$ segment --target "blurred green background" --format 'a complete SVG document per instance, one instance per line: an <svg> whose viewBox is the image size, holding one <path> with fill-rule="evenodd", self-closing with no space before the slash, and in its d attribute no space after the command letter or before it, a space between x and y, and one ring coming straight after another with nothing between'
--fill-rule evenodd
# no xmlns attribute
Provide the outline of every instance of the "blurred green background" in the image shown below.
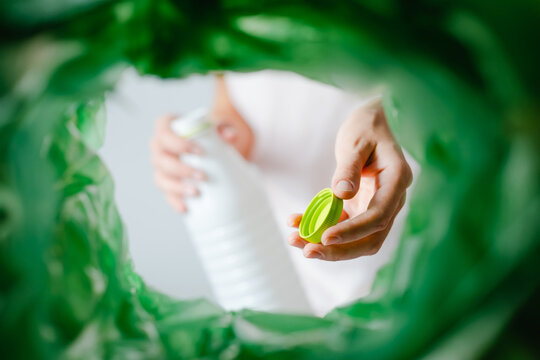
<svg viewBox="0 0 540 360"><path fill-rule="evenodd" d="M104 0L1 0L0 5L1 32L0 87L0 347L8 359L65 358L263 358L448 359L492 358L533 359L540 357L539 333L540 229L540 70L540 3L534 0L500 1L385 1L275 0L258 1ZM121 220L113 201L113 182L96 153L103 141L105 118L103 98L128 66L135 66L140 73L175 78L208 71L276 69L288 70L350 90L361 84L385 85L384 106L397 138L423 167L412 197L410 214L395 260L379 273L371 296L330 313L325 318L259 313L247 310L231 314L204 300L178 301L147 288L132 270Z"/></svg>

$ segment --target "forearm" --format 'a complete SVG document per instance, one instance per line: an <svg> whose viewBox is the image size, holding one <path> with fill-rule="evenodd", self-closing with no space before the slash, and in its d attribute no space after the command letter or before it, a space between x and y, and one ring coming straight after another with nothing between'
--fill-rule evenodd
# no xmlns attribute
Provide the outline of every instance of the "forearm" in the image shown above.
<svg viewBox="0 0 540 360"><path fill-rule="evenodd" d="M254 136L248 124L237 110L231 98L224 74L218 74L215 79L215 92L213 102L210 111L211 116L221 136L228 142L235 147L238 151L245 159L249 159L250 157L254 142Z"/></svg>

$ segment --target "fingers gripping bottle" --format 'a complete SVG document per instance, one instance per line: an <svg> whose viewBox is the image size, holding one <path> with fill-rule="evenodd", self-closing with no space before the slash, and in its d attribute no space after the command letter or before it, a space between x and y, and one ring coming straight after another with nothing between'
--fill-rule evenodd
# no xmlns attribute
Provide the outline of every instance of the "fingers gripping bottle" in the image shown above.
<svg viewBox="0 0 540 360"><path fill-rule="evenodd" d="M266 311L276 311L309 313L310 309L303 289L298 278L265 194L252 168L233 147L223 141L212 125L205 109L199 109L174 121L171 126L176 135L195 141L204 151L203 155L184 154L181 158L183 162L206 173L208 180L197 183L201 195L186 200L188 209L185 217L185 222L219 305L228 310L247 308Z"/></svg>

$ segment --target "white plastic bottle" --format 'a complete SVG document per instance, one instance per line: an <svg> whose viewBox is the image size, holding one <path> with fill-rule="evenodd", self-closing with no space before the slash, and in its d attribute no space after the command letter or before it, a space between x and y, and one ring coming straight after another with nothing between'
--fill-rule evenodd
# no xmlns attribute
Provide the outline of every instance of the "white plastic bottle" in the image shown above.
<svg viewBox="0 0 540 360"><path fill-rule="evenodd" d="M185 222L219 304L228 310L237 310L245 308L267 311L274 311L307 313L311 312L307 299L284 243L264 191L258 180L254 170L233 147L223 141L209 120L206 109L199 109L172 122L172 130L178 135L196 142L204 151L203 155L184 154L181 158L183 162L205 172L208 180L196 182L201 194L197 197L185 199L188 210L185 216Z"/></svg>

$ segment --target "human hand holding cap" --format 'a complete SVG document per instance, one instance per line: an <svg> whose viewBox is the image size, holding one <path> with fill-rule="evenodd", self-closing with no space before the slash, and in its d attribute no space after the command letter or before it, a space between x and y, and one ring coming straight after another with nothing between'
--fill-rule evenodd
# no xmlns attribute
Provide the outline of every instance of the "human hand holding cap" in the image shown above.
<svg viewBox="0 0 540 360"><path fill-rule="evenodd" d="M289 236L289 244L302 248L306 257L332 261L349 259L377 253L391 228L395 217L404 205L407 188L412 180L412 173L401 151L388 126L382 106L379 101L370 103L354 111L342 125L337 135L335 151L337 165L332 181L332 190L336 196L344 200L343 206L344 210L339 223L327 229L322 235L320 244L310 243L301 238L297 231ZM290 226L300 225L301 216L295 213L289 220Z"/></svg>
<svg viewBox="0 0 540 360"><path fill-rule="evenodd" d="M203 150L194 142L179 136L171 129L171 123L179 117L175 115L170 114L159 117L156 122L154 134L150 142L150 147L152 163L154 170L154 180L156 184L165 194L167 202L176 210L180 212L185 212L187 208L183 199L188 196L197 196L199 192L192 180L204 180L207 176L201 171L189 166L181 161L181 155L187 153L199 155L203 155Z"/></svg>

